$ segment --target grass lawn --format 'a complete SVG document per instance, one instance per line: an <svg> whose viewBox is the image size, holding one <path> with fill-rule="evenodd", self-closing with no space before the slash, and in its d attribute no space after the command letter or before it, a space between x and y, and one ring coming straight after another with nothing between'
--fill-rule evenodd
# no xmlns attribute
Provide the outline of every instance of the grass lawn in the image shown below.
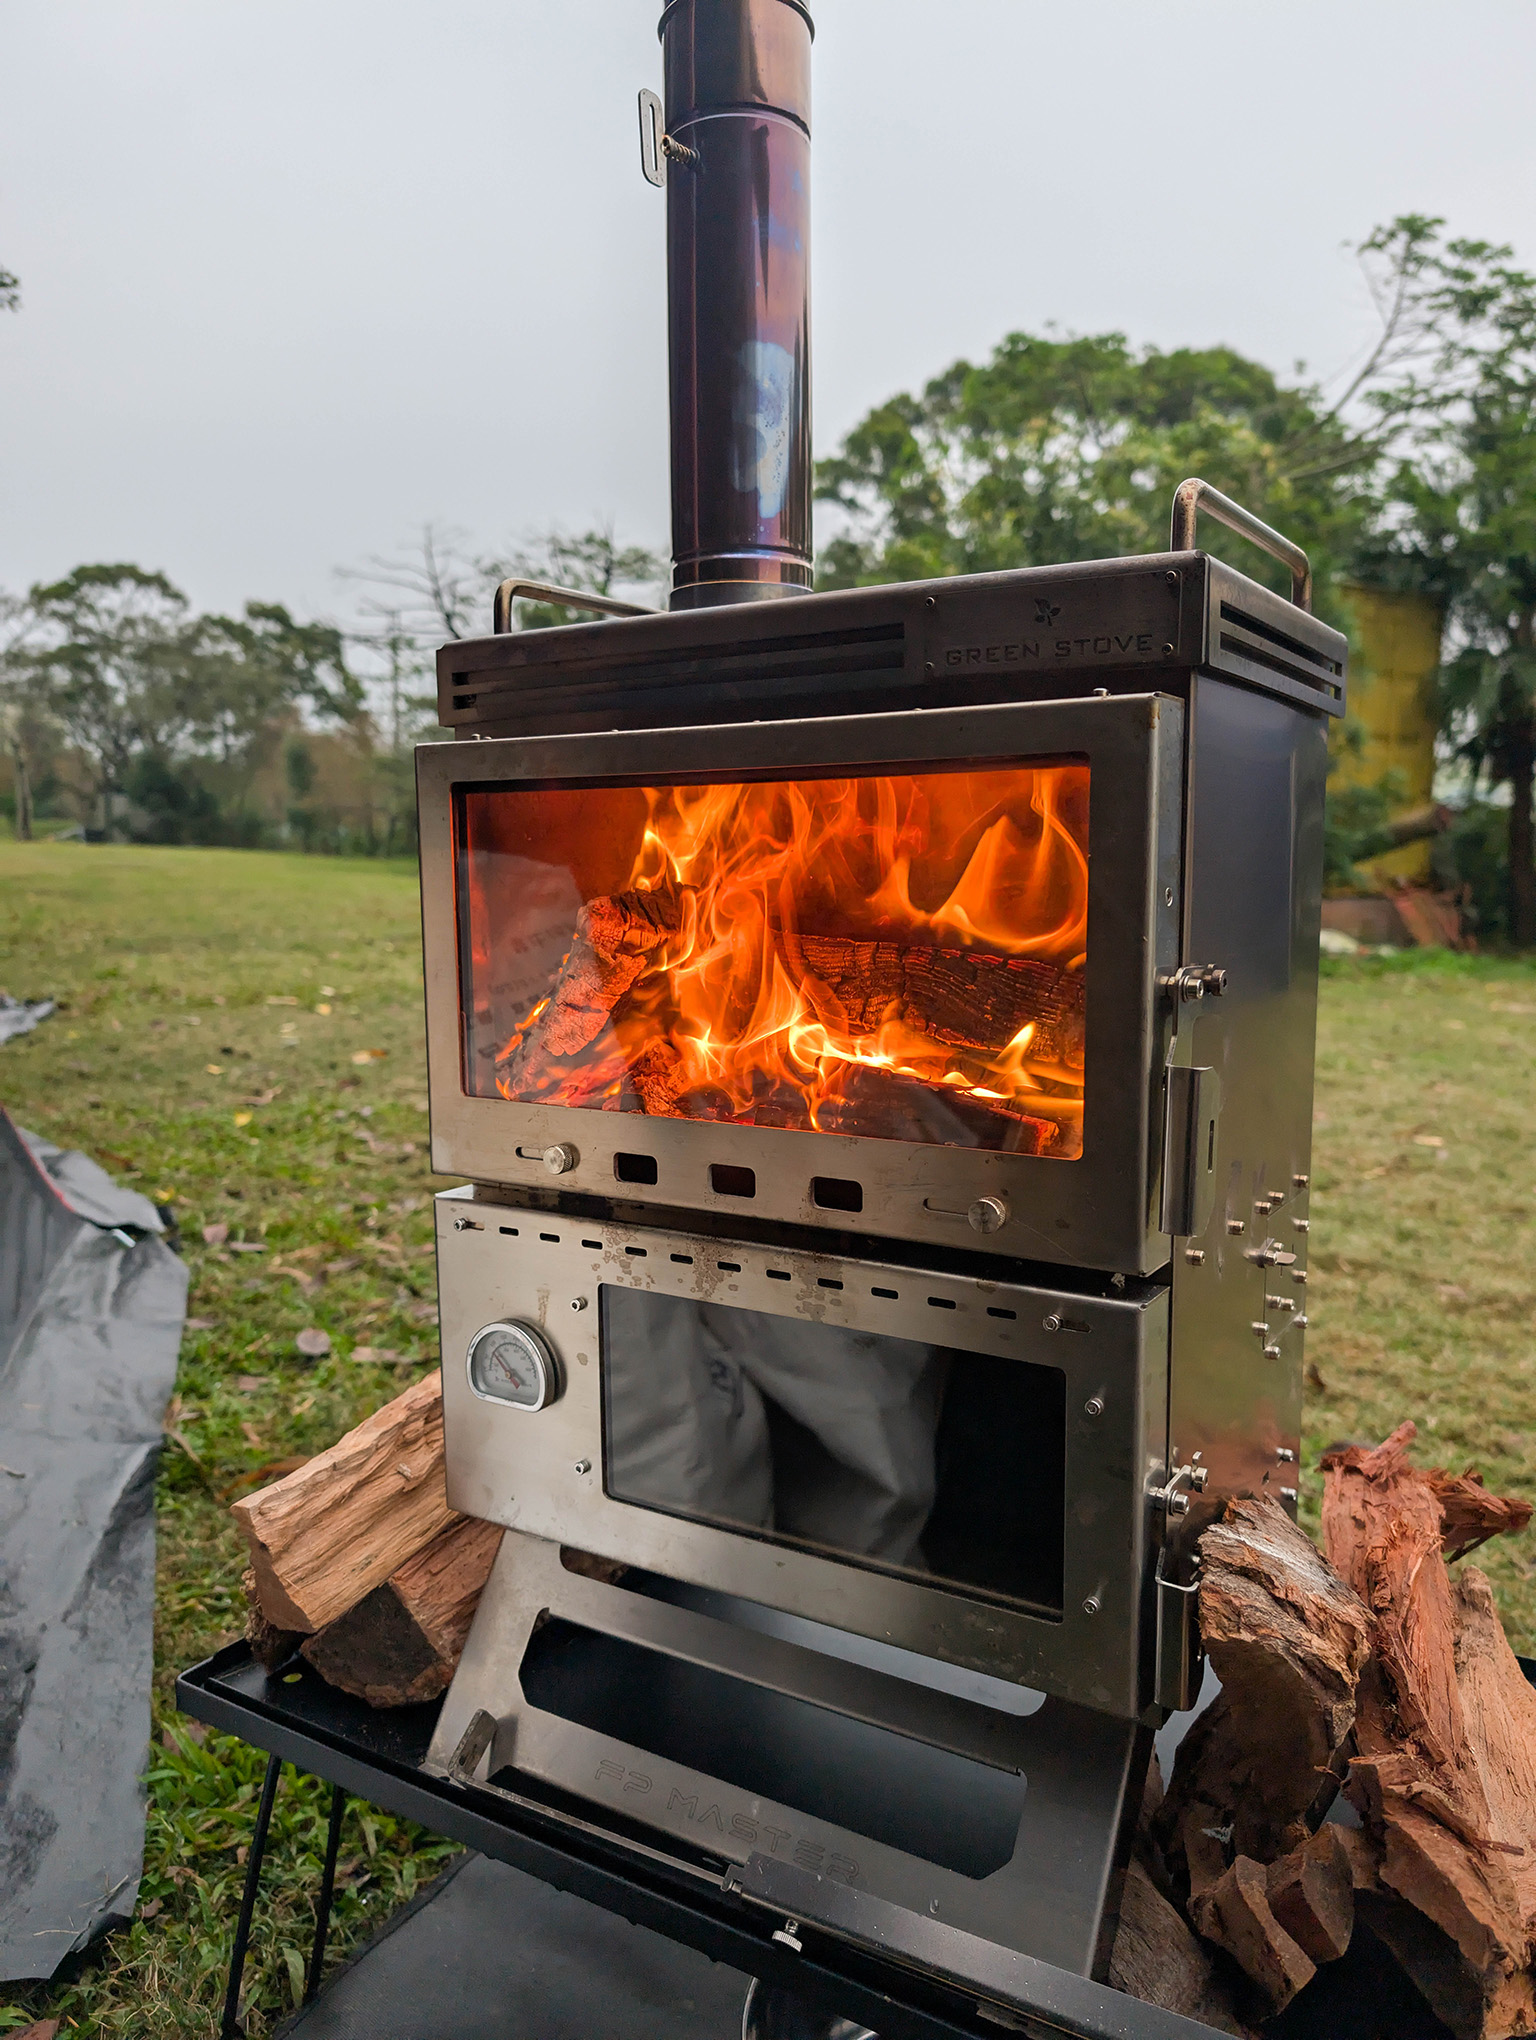
<svg viewBox="0 0 1536 2040"><path fill-rule="evenodd" d="M159 1489L155 1738L141 1916L73 1986L22 1993L0 2008L0 2033L49 2013L82 2034L212 2036L263 1759L224 1737L195 1738L171 1709L173 1675L237 1631L241 1552L225 1509L284 1460L319 1449L434 1363L436 1342L415 868L254 853L0 844L0 984L18 996L59 996L62 1013L0 1052L0 1099L23 1125L90 1154L176 1212L192 1277L189 1324ZM1331 965L1322 996L1303 1517L1316 1532L1316 1454L1337 1437L1379 1438L1406 1414L1420 1421L1426 1460L1483 1467L1490 1484L1531 1492L1536 1473L1536 967L1515 961L1420 957ZM301 1990L328 1793L285 1773L248 1968L247 2033L270 2035ZM331 1949L336 1960L441 1865L446 1843L357 1805L349 1810ZM1482 1553L1517 1648L1536 1653L1536 1566L1520 1541ZM331 1335L330 1355L306 1361L294 1341L308 1327Z"/></svg>

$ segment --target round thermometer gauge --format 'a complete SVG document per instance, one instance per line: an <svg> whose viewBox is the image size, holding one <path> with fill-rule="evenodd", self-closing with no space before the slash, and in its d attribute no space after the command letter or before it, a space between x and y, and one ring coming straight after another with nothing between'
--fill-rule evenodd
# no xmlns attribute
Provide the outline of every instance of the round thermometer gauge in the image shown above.
<svg viewBox="0 0 1536 2040"><path fill-rule="evenodd" d="M560 1391L559 1365L552 1347L538 1327L521 1321L488 1324L475 1335L468 1348L467 1369L470 1386L477 1395L524 1411L539 1411L555 1400Z"/></svg>

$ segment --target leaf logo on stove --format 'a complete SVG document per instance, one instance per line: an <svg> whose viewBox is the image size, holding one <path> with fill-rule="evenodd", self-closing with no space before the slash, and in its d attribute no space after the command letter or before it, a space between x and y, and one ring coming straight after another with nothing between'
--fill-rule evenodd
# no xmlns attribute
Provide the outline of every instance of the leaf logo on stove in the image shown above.
<svg viewBox="0 0 1536 2040"><path fill-rule="evenodd" d="M1035 622L1048 626L1060 612L1061 605L1050 601L1048 597L1041 596L1035 599Z"/></svg>

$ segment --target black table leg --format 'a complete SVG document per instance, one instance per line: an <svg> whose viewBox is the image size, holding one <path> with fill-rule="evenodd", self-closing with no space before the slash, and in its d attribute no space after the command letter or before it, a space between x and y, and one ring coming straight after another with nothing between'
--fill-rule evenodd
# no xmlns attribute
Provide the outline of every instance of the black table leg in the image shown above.
<svg viewBox="0 0 1536 2040"><path fill-rule="evenodd" d="M345 1791L338 1785L333 1788L327 1842L314 1936L303 2002L307 2005L315 1996L319 1987L326 1949L342 1820L346 1801Z"/></svg>
<svg viewBox="0 0 1536 2040"><path fill-rule="evenodd" d="M269 1757L247 1863L247 1872L233 1950L220 2035L222 2040L239 2040L238 2016L240 1995L256 1896L281 1767L281 1759L275 1753Z"/></svg>

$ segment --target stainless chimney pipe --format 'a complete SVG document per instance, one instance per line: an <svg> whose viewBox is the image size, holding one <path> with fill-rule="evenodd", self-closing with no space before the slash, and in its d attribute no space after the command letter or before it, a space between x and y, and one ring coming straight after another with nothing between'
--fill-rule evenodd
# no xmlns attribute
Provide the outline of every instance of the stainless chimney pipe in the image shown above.
<svg viewBox="0 0 1536 2040"><path fill-rule="evenodd" d="M666 120L673 557L673 609L805 592L812 585L809 347L809 99L812 20L803 0L670 0L661 17Z"/></svg>

